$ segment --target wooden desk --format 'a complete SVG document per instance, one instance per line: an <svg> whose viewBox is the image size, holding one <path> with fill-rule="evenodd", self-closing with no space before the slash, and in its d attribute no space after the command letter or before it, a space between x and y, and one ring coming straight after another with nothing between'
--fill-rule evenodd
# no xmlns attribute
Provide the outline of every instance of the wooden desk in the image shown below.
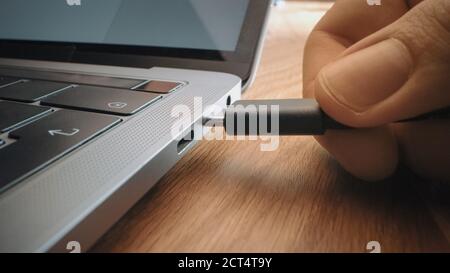
<svg viewBox="0 0 450 273"><path fill-rule="evenodd" d="M450 251L450 187L419 180L407 170L400 170L392 179L378 183L369 183L356 180L349 175L310 137L282 137L279 149L273 152L260 152L260 141L203 141L171 170L113 229L102 238L92 250L98 252L301 252L332 252L337 251L366 252L366 244L373 240L379 241L384 252ZM326 3L309 4L292 2L275 9L272 14L262 60L255 83L245 94L243 98L295 98L301 96L302 76L302 50L309 31L330 5Z"/></svg>

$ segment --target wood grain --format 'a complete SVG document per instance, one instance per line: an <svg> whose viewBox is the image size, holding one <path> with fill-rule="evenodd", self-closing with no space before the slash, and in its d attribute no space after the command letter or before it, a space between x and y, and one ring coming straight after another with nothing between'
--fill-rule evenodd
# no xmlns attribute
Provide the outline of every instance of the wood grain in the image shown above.
<svg viewBox="0 0 450 273"><path fill-rule="evenodd" d="M279 149L273 152L260 152L260 141L203 141L171 170L159 183L102 238L91 251L98 252L323 252L366 252L366 243L373 240L380 241L383 252L418 252L427 251L450 252L450 191L448 185L438 185L419 179L406 169L401 169L391 179L377 183L362 182L350 176L310 137L282 137ZM301 96L302 76L302 51L309 32L331 3L289 2L273 10L262 60L256 80L251 88L244 94L244 98L295 98Z"/></svg>

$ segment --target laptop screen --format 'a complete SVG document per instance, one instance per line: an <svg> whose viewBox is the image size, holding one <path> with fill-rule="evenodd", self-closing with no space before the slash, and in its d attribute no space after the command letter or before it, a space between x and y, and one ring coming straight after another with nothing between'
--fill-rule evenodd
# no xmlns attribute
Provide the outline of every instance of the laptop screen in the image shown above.
<svg viewBox="0 0 450 273"><path fill-rule="evenodd" d="M126 45L152 47L181 48L226 51L235 51L249 4L249 0L114 0L41 0L37 1L21 0L0 0L0 39L7 40L57 42L61 42L110 45Z"/></svg>

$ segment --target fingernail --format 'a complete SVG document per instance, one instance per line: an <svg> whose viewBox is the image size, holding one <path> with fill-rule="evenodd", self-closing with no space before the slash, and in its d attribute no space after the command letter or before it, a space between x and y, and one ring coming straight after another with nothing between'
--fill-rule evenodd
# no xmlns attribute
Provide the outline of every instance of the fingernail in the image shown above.
<svg viewBox="0 0 450 273"><path fill-rule="evenodd" d="M408 50L400 41L393 39L389 39L351 54L325 67L321 72L319 76L319 82L321 87L338 101L350 108L354 111L361 112L391 96L394 93L407 81L412 67L412 60Z"/></svg>

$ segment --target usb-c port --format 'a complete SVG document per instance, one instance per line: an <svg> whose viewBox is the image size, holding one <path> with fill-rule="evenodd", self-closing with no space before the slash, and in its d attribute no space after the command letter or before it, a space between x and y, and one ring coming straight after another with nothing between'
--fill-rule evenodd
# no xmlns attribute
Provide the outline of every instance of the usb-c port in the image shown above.
<svg viewBox="0 0 450 273"><path fill-rule="evenodd" d="M188 134L183 137L177 144L177 150L178 154L180 154L193 142L194 138L194 130L191 130Z"/></svg>

